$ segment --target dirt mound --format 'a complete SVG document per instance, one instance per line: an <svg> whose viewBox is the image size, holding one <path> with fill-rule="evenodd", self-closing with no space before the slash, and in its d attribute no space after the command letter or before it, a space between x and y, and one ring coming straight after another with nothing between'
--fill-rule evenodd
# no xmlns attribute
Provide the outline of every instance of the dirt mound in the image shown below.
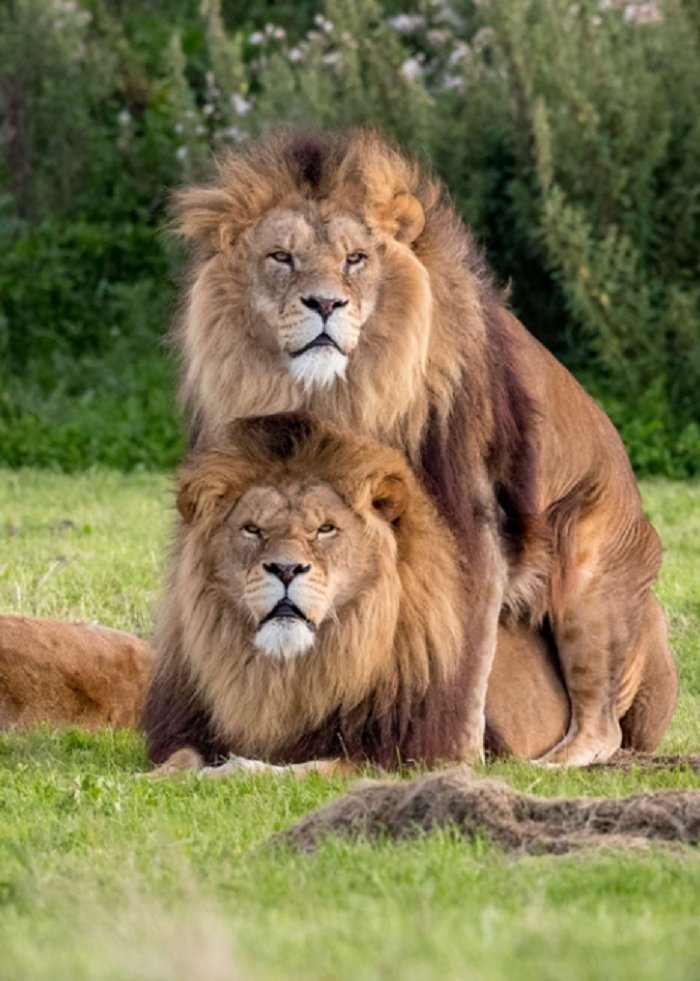
<svg viewBox="0 0 700 981"><path fill-rule="evenodd" d="M401 839L423 831L449 826L455 827L466 837L482 836L509 851L559 854L589 846L643 847L653 840L697 844L700 837L700 791L664 791L640 794L621 799L595 798L544 798L522 794L500 781L479 778L466 765L407 781L364 781L336 801L304 817L295 827L274 837L273 841L291 844L310 852L325 835L334 834L353 839L387 836Z"/></svg>
<svg viewBox="0 0 700 981"><path fill-rule="evenodd" d="M587 769L613 769L625 771L632 769L651 771L675 769L688 770L695 772L700 771L700 755L696 754L683 755L679 754L661 754L641 752L630 750L618 750L608 762L591 764Z"/></svg>

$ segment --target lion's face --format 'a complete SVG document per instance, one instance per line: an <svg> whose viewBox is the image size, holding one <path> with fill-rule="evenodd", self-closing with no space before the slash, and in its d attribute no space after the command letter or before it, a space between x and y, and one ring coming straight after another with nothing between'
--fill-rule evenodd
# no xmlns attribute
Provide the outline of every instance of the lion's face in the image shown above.
<svg viewBox="0 0 700 981"><path fill-rule="evenodd" d="M286 659L302 654L313 646L317 631L324 622L332 618L377 576L380 527L369 529L367 523L345 503L334 489L324 483L253 486L242 495L218 531L216 546L216 579L236 608L252 627L254 644L264 655Z"/></svg>
<svg viewBox="0 0 700 981"><path fill-rule="evenodd" d="M265 214L254 228L246 243L252 274L250 285L251 306L269 333L268 342L279 349L292 375L305 387L326 386L345 375L347 363L357 345L364 325L375 310L380 282L382 245L376 233L351 215L309 204L303 211L277 208Z"/></svg>

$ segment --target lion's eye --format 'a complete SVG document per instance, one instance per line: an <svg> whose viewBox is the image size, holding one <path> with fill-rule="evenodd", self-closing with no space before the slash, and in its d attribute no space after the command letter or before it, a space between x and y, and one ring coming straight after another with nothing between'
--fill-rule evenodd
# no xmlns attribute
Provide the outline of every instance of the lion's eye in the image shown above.
<svg viewBox="0 0 700 981"><path fill-rule="evenodd" d="M290 252L283 250L277 250L268 254L268 258L272 258L275 262L291 266L293 265L293 258Z"/></svg>
<svg viewBox="0 0 700 981"><path fill-rule="evenodd" d="M262 537L262 532L261 528L253 523L246 523L242 528L243 533L248 537L254 538L258 538Z"/></svg>
<svg viewBox="0 0 700 981"><path fill-rule="evenodd" d="M367 255L359 250L355 252L349 253L346 257L346 261L348 265L353 266L358 265L362 263L367 259Z"/></svg>
<svg viewBox="0 0 700 981"><path fill-rule="evenodd" d="M337 527L331 523L328 522L321 525L317 530L317 534L322 537L326 537L331 535L337 532Z"/></svg>

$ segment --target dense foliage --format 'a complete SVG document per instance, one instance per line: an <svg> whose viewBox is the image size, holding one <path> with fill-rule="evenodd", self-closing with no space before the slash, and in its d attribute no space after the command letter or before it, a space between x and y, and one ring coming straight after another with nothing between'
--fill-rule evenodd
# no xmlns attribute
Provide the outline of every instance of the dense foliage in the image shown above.
<svg viewBox="0 0 700 981"><path fill-rule="evenodd" d="M511 284L511 302L528 326L577 373L619 424L638 471L682 476L700 472L700 356L698 256L700 193L700 51L700 22L694 0L512 0L507 4L492 0L335 0L274 3L257 0L9 0L0 7L0 461L79 469L91 465L169 467L178 459L180 437L173 397L173 364L162 341L171 316L181 256L162 233L169 187L207 173L212 156L279 122L329 126L368 122L399 140L445 178L463 215L476 231L501 282Z"/></svg>

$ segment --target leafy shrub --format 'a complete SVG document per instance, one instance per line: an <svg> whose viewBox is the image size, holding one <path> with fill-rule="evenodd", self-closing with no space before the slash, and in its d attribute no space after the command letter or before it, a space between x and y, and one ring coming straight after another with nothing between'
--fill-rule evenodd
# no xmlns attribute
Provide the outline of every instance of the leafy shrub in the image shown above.
<svg viewBox="0 0 700 981"><path fill-rule="evenodd" d="M697 73L700 23L692 0L514 0L506 4L493 0L333 0L275 4L258 0L152 0L133 6L114 0L15 0L0 11L0 159L0 269L0 460L75 467L101 462L117 466L172 466L181 450L172 397L172 370L161 345L180 257L159 235L169 186L207 174L210 158L275 124L375 125L407 146L445 178L458 206L481 239L500 280L512 285L511 302L528 326L586 381L620 427L638 471L679 476L700 472L700 366L697 190L700 185L700 84Z"/></svg>

